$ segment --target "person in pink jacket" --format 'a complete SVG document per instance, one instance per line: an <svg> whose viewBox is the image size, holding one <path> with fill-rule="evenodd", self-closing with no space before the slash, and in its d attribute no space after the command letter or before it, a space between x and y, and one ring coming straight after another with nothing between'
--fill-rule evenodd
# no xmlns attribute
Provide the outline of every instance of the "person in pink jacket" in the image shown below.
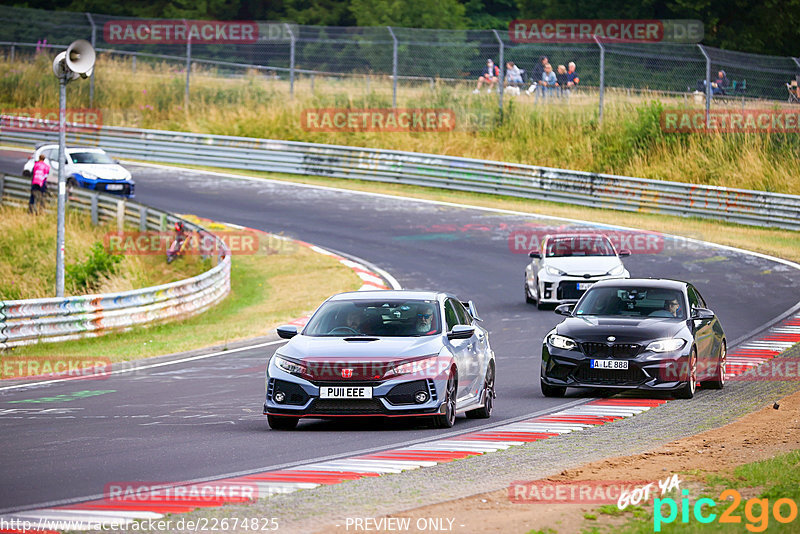
<svg viewBox="0 0 800 534"><path fill-rule="evenodd" d="M32 176L31 193L29 201L29 213L38 212L43 202L43 197L46 193L47 189L47 177L50 171L50 166L45 161L45 155L41 154L38 161L33 165Z"/></svg>

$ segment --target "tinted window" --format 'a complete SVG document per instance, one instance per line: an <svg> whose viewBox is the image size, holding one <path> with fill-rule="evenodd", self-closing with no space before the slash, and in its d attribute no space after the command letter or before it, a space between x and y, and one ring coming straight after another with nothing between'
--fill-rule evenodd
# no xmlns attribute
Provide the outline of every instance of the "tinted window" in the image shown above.
<svg viewBox="0 0 800 534"><path fill-rule="evenodd" d="M382 300L378 301L356 300L327 301L313 316L303 332L304 335L313 336L347 337L358 336L378 336L399 337L431 335L441 333L440 319L438 311L438 303L433 300Z"/></svg>
<svg viewBox="0 0 800 534"><path fill-rule="evenodd" d="M545 252L545 257L595 256L611 256L615 255L614 249L607 237L603 235L591 235L587 236L570 236L551 238L547 240Z"/></svg>
<svg viewBox="0 0 800 534"><path fill-rule="evenodd" d="M699 302L697 294L692 286L689 286L687 292L689 303L692 308L698 307L702 307Z"/></svg>
<svg viewBox="0 0 800 534"><path fill-rule="evenodd" d="M697 297L699 305L704 308L708 308L706 302L702 296L697 289L693 286L691 286L695 293Z"/></svg>
<svg viewBox="0 0 800 534"><path fill-rule="evenodd" d="M113 161L107 154L99 152L73 152L70 154L74 163L79 164L113 164Z"/></svg>
<svg viewBox="0 0 800 534"><path fill-rule="evenodd" d="M459 324L458 317L456 313L451 299L448 299L445 303L445 318L448 332L456 325Z"/></svg>
<svg viewBox="0 0 800 534"><path fill-rule="evenodd" d="M472 319L469 313L460 301L453 301L456 313L457 313L459 324L466 325L472 325Z"/></svg>
<svg viewBox="0 0 800 534"><path fill-rule="evenodd" d="M685 319L685 313L682 294L678 290L655 288L637 288L597 287L589 290L579 304L575 311L576 315L620 316L641 317L657 317Z"/></svg>

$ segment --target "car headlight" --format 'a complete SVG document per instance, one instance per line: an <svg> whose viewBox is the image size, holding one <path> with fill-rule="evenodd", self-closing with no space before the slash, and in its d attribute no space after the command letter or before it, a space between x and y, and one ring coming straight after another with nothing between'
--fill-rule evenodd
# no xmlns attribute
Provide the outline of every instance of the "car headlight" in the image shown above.
<svg viewBox="0 0 800 534"><path fill-rule="evenodd" d="M299 363L283 358L279 356L274 356L273 359L275 364L278 368L291 374L300 375L305 374L306 370L305 366Z"/></svg>
<svg viewBox="0 0 800 534"><path fill-rule="evenodd" d="M686 343L685 340L678 338L671 338L667 339L663 339L654 341L649 344L645 350L659 353L676 351L684 347Z"/></svg>
<svg viewBox="0 0 800 534"><path fill-rule="evenodd" d="M612 276L617 276L623 274L623 273L625 269L623 264L620 264L614 268L607 273Z"/></svg>
<svg viewBox="0 0 800 534"><path fill-rule="evenodd" d="M86 171L81 171L80 174L85 178L91 180L97 180L98 176L93 173Z"/></svg>
<svg viewBox="0 0 800 534"><path fill-rule="evenodd" d="M565 272L561 270L551 266L546 266L545 269L546 273L555 276L562 276L566 274Z"/></svg>
<svg viewBox="0 0 800 534"><path fill-rule="evenodd" d="M548 338L548 343L554 347L561 349L568 350L573 350L577 347L577 343L573 339L563 336L556 334L551 334Z"/></svg>
<svg viewBox="0 0 800 534"><path fill-rule="evenodd" d="M434 355L428 357L403 363L399 365L395 365L384 374L384 378L388 378L394 376L398 376L408 374L421 374L433 367L435 367L438 361L438 355Z"/></svg>

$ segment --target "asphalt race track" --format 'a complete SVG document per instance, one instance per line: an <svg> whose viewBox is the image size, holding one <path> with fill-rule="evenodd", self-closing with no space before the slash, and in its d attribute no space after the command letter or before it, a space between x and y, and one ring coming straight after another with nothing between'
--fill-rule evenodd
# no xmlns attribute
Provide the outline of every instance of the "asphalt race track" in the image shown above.
<svg viewBox="0 0 800 534"><path fill-rule="evenodd" d="M199 360L116 375L104 380L78 381L0 391L0 470L0 511L5 512L77 497L99 496L108 482L190 480L290 464L412 441L440 438L443 431L396 421L383 423L305 421L293 432L270 431L261 412L264 394L263 374L266 361L279 344ZM473 299L488 328L498 363L498 399L490 425L577 401L579 393L571 389L566 399L544 399L538 387L539 350L543 335L560 320L552 311L539 311L523 301L523 273L528 257L510 250L509 233L544 224L561 227L562 222L319 188L264 181L244 181L186 171L129 165L137 182L137 200L159 208L276 232L365 259L394 275L405 289L426 288L450 291L465 299ZM665 239L657 251L633 255L625 261L632 276L681 278L695 283L720 318L730 341L745 335L794 306L800 294L800 271L771 260L682 240ZM0 172L19 175L27 153L1 150ZM488 423L459 417L453 431L462 432ZM714 392L700 392L693 403Z"/></svg>

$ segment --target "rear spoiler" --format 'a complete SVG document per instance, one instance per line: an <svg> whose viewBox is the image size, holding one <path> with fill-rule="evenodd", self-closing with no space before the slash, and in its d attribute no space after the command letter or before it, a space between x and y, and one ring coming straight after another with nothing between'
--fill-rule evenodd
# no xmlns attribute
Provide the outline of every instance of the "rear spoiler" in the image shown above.
<svg viewBox="0 0 800 534"><path fill-rule="evenodd" d="M474 302L470 300L468 301L461 301L462 305L467 309L472 318L478 321L484 321L478 316Z"/></svg>

